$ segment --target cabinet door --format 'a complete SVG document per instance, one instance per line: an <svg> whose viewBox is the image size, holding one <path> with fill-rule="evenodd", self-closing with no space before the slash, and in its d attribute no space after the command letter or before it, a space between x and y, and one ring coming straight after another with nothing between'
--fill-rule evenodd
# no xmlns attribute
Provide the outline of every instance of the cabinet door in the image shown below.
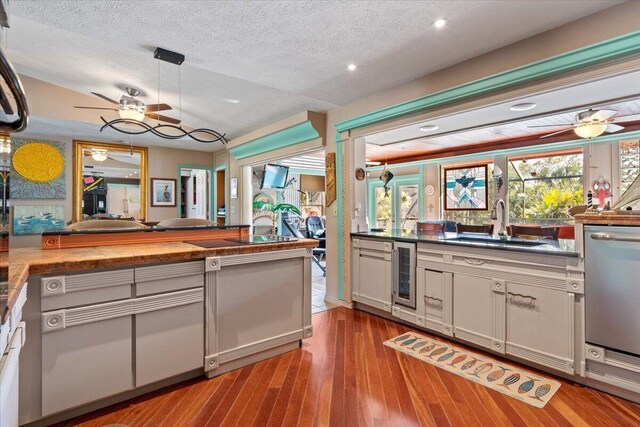
<svg viewBox="0 0 640 427"><path fill-rule="evenodd" d="M353 275L354 287L353 300L365 304L391 313L391 300L393 275L392 266L393 242L358 240L354 242L354 270Z"/></svg>
<svg viewBox="0 0 640 427"><path fill-rule="evenodd" d="M423 319L418 318L418 324L446 335L453 336L453 327L452 323L453 309L452 274L448 272L435 271L418 267L417 272L417 289L422 295L418 294L418 311L423 313Z"/></svg>
<svg viewBox="0 0 640 427"><path fill-rule="evenodd" d="M456 337L491 349L500 352L504 352L504 286L502 282L482 277L476 277L459 273L455 273L453 277L453 315L454 333Z"/></svg>
<svg viewBox="0 0 640 427"><path fill-rule="evenodd" d="M88 403L132 389L133 385L132 348L132 324L133 302L130 300L78 308L42 313L42 415L45 416Z"/></svg>
<svg viewBox="0 0 640 427"><path fill-rule="evenodd" d="M136 330L135 340L136 355L136 388L175 376L204 366L204 288L188 290L136 299L136 316L135 320Z"/></svg>
<svg viewBox="0 0 640 427"><path fill-rule="evenodd" d="M573 372L573 313L574 295L561 290L551 289L517 283L507 282L506 352L565 372Z"/></svg>

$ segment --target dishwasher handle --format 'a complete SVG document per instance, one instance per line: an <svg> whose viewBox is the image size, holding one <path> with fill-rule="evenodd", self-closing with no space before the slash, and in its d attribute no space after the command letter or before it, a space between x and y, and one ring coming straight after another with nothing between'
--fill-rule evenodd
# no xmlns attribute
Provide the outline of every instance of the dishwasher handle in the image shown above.
<svg viewBox="0 0 640 427"><path fill-rule="evenodd" d="M593 233L590 238L594 240L613 241L632 242L636 242L640 243L640 238L627 237L619 236L614 236L604 233Z"/></svg>

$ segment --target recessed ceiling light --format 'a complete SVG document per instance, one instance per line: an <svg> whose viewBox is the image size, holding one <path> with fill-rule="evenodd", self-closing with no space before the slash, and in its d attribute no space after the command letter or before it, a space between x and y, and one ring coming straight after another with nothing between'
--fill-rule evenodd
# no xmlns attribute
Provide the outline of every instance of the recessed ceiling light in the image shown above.
<svg viewBox="0 0 640 427"><path fill-rule="evenodd" d="M431 132L436 130L440 127L436 125L426 125L421 127L420 126L419 130L425 132Z"/></svg>
<svg viewBox="0 0 640 427"><path fill-rule="evenodd" d="M356 70L357 68L358 67L354 64L349 64L347 68L348 68L348 70L352 72Z"/></svg>
<svg viewBox="0 0 640 427"><path fill-rule="evenodd" d="M526 103L522 103L516 104L510 107L511 112L512 111L527 111L532 109L536 107L536 103L527 102Z"/></svg>
<svg viewBox="0 0 640 427"><path fill-rule="evenodd" d="M224 100L230 103L236 104L240 103L240 100L236 99L226 99Z"/></svg>
<svg viewBox="0 0 640 427"><path fill-rule="evenodd" d="M439 29L444 28L447 24L448 23L447 19L443 18L441 18L433 22L433 26L437 29Z"/></svg>

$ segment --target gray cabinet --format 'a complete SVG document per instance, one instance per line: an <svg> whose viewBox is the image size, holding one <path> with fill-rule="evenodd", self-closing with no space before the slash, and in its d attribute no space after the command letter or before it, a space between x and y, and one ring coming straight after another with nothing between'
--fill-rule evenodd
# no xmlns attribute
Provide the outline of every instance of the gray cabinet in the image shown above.
<svg viewBox="0 0 640 427"><path fill-rule="evenodd" d="M204 366L204 288L199 288L151 296L136 299L135 336L135 354L136 388L181 374Z"/></svg>
<svg viewBox="0 0 640 427"><path fill-rule="evenodd" d="M452 323L453 315L453 302L452 281L453 275L448 272L436 271L418 267L417 274L418 312L423 314L418 319L418 324L425 327L447 335L453 335L453 327Z"/></svg>
<svg viewBox="0 0 640 427"><path fill-rule="evenodd" d="M565 291L513 282L507 282L506 313L506 353L524 358L546 366L573 374L574 332L574 294Z"/></svg>
<svg viewBox="0 0 640 427"><path fill-rule="evenodd" d="M393 270L393 242L381 240L353 239L353 245L352 300L384 311L391 312L392 304Z"/></svg>
<svg viewBox="0 0 640 427"><path fill-rule="evenodd" d="M45 416L107 397L134 388L134 382L132 369L133 329L133 302L129 300L47 312L42 314L42 415Z"/></svg>
<svg viewBox="0 0 640 427"><path fill-rule="evenodd" d="M504 352L504 282L484 277L455 272L453 276L453 315L454 333L456 337L493 350L499 352Z"/></svg>

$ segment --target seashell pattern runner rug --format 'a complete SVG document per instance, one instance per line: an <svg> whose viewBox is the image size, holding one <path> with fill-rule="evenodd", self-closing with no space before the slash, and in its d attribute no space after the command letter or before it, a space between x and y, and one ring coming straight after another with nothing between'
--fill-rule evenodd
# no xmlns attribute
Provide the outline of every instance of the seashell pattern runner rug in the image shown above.
<svg viewBox="0 0 640 427"><path fill-rule="evenodd" d="M414 357L450 372L538 408L543 408L561 386L559 382L479 354L411 332L409 332L384 342L384 345Z"/></svg>

